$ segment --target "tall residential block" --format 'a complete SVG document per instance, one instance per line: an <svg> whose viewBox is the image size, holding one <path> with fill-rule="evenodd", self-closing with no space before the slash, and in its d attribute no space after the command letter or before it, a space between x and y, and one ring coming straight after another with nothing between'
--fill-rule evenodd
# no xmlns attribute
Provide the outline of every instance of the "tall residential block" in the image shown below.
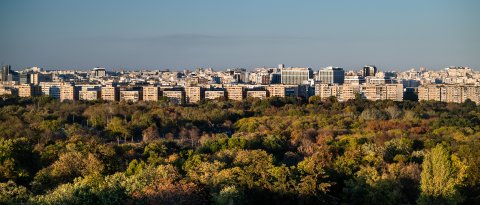
<svg viewBox="0 0 480 205"><path fill-rule="evenodd" d="M230 100L234 100L239 101L243 100L245 96L244 91L244 87L240 86L227 86L225 87L227 94L227 98Z"/></svg>
<svg viewBox="0 0 480 205"><path fill-rule="evenodd" d="M21 97L28 97L37 96L41 94L41 92L40 87L29 84L22 84L18 86L18 96Z"/></svg>
<svg viewBox="0 0 480 205"><path fill-rule="evenodd" d="M361 92L366 99L375 101L376 100L385 100L402 101L403 99L403 84L390 84L380 85L366 84L361 86Z"/></svg>
<svg viewBox="0 0 480 205"><path fill-rule="evenodd" d="M446 90L444 86L440 85L423 85L425 86L420 86L418 89L418 95L419 101L425 100L426 101L432 100L435 101L446 101Z"/></svg>
<svg viewBox="0 0 480 205"><path fill-rule="evenodd" d="M146 101L158 101L160 96L160 91L159 87L155 86L144 86L143 89L143 100Z"/></svg>
<svg viewBox="0 0 480 205"><path fill-rule="evenodd" d="M193 86L195 87L185 87L186 101L188 103L197 103L202 100L204 96L203 95L203 88L198 86Z"/></svg>
<svg viewBox="0 0 480 205"><path fill-rule="evenodd" d="M334 97L337 98L340 102L341 98L342 90L343 86L336 84L325 84L321 83L323 84L315 84L315 95L320 97L322 100L327 99L331 97Z"/></svg>
<svg viewBox="0 0 480 205"><path fill-rule="evenodd" d="M73 85L66 83L60 87L60 101L70 100L73 101L78 100L78 88Z"/></svg>
<svg viewBox="0 0 480 205"><path fill-rule="evenodd" d="M281 85L272 85L267 87L268 95L270 97L285 97L286 95L286 90L285 86Z"/></svg>
<svg viewBox="0 0 480 205"><path fill-rule="evenodd" d="M119 89L118 87L109 85L101 88L101 99L108 101L119 101Z"/></svg>
<svg viewBox="0 0 480 205"><path fill-rule="evenodd" d="M480 86L468 85L423 85L418 88L418 99L428 101L428 100L459 103L465 102L468 98L469 99L478 104L480 104Z"/></svg>

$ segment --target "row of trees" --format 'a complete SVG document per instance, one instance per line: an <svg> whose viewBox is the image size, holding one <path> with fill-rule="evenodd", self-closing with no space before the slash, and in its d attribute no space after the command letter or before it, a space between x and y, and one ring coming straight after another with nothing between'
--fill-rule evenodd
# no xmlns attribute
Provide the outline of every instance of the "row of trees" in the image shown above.
<svg viewBox="0 0 480 205"><path fill-rule="evenodd" d="M0 204L229 204L477 204L480 196L480 107L469 101L464 103L369 101L358 99L339 103L334 98L324 101L312 97L307 101L295 98L248 99L242 102L224 101L217 102L207 101L197 105L177 106L164 101L158 103L148 102L129 103L125 102L59 102L48 97L26 98L4 97L0 101Z"/></svg>

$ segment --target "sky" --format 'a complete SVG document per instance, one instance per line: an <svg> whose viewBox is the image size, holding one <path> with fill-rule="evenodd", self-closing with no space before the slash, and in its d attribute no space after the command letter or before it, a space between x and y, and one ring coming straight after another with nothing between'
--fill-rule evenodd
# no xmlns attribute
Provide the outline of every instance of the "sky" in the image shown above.
<svg viewBox="0 0 480 205"><path fill-rule="evenodd" d="M435 70L451 66L468 66L480 71L480 0L410 0L396 1L374 0L339 0L335 1L307 0L150 0L135 1L129 0L1 0L0 9L0 64L10 64L15 70L30 66L37 66L49 69L90 69L97 66L109 69L169 69L173 70L194 69L198 67L211 67L217 70L238 67L250 69L258 67L275 67L279 64L295 67L311 67L315 69L328 66L336 66L355 71L366 65L375 65L382 70L405 70L422 66Z"/></svg>

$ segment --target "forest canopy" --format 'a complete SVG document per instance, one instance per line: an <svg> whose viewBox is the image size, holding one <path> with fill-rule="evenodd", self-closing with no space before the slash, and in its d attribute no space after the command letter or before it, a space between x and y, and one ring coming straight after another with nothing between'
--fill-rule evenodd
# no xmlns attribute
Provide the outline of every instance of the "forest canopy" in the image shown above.
<svg viewBox="0 0 480 205"><path fill-rule="evenodd" d="M48 97L22 98L3 96L0 101L0 204L323 204L480 204L480 107L468 100L464 103L372 101L357 99L341 103L332 98L327 100L291 98L247 99L243 101L205 101L195 105L174 105L167 100L158 102L60 102Z"/></svg>

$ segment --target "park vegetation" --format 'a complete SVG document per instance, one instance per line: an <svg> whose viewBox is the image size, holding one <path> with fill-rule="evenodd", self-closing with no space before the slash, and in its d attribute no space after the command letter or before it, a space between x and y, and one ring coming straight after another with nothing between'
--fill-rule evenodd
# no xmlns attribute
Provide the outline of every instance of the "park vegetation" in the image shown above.
<svg viewBox="0 0 480 205"><path fill-rule="evenodd" d="M3 96L0 100L0 204L227 204L231 205L254 204L480 204L480 107L468 100L464 103L371 101L361 99L339 102L335 99L321 100L315 96L308 99L291 98L247 99L243 101L203 101L196 105L175 105L164 99L158 102L61 102L48 97L22 98Z"/></svg>

